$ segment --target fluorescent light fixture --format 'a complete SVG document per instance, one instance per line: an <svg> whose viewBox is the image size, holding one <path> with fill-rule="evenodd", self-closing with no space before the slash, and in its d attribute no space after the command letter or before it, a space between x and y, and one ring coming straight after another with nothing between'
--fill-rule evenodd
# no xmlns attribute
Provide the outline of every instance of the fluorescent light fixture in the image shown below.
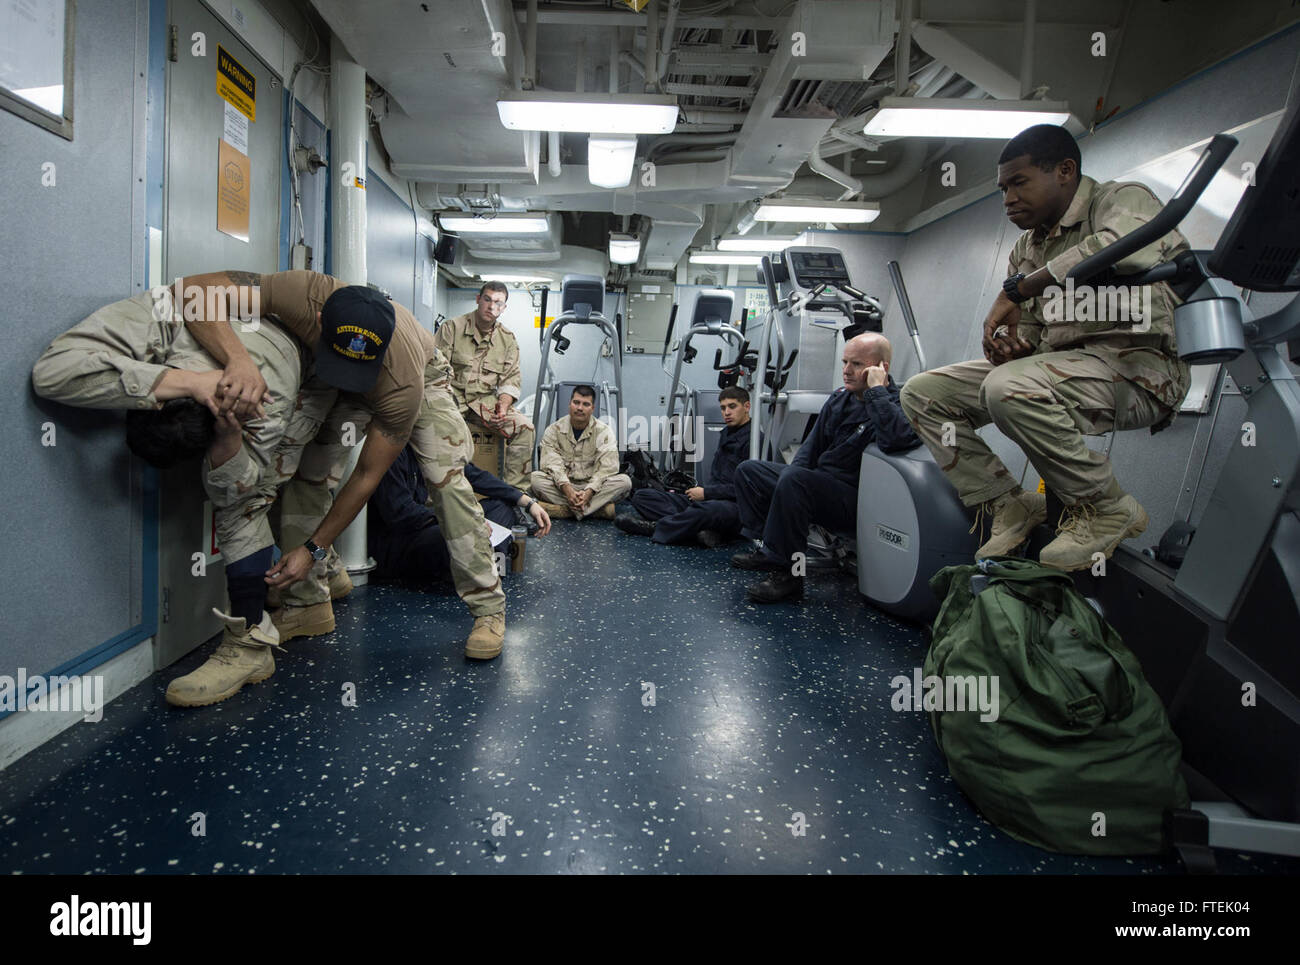
<svg viewBox="0 0 1300 965"><path fill-rule="evenodd" d="M632 177L637 141L636 135L604 135L590 134L588 141L588 181L597 187L616 188L628 186Z"/></svg>
<svg viewBox="0 0 1300 965"><path fill-rule="evenodd" d="M615 264L635 264L640 254L640 240L633 235L617 233L611 233L609 241L609 260Z"/></svg>
<svg viewBox="0 0 1300 965"><path fill-rule="evenodd" d="M742 265L756 266L761 263L761 255L748 255L728 252L710 251L703 251L690 254L688 259L690 263L699 264L728 265Z"/></svg>
<svg viewBox="0 0 1300 965"><path fill-rule="evenodd" d="M796 239L792 236L759 236L742 236L724 237L718 241L716 247L721 251L760 252L770 252L781 251L795 243Z"/></svg>
<svg viewBox="0 0 1300 965"><path fill-rule="evenodd" d="M511 130L606 134L661 134L673 132L677 121L678 110L676 97L662 95L575 93L505 90L501 92L497 104L500 120L505 127Z"/></svg>
<svg viewBox="0 0 1300 965"><path fill-rule="evenodd" d="M492 281L497 281L505 283L516 283L525 284L545 282L549 283L551 278L543 276L507 273L488 272L478 275L483 282Z"/></svg>
<svg viewBox="0 0 1300 965"><path fill-rule="evenodd" d="M880 214L879 204L872 202L835 202L816 200L781 199L762 202L755 214L756 220L782 222L859 224L874 221Z"/></svg>
<svg viewBox="0 0 1300 965"><path fill-rule="evenodd" d="M457 233L528 234L546 234L550 230L547 216L540 214L499 214L492 217L476 217L471 215L443 214L439 219L444 230Z"/></svg>
<svg viewBox="0 0 1300 965"><path fill-rule="evenodd" d="M1009 139L1032 125L1041 124L1061 125L1070 117L1068 106L1065 102L985 100L981 101L956 98L909 98L887 97L881 99L879 111L865 124L864 133L873 136L901 137L988 138Z"/></svg>

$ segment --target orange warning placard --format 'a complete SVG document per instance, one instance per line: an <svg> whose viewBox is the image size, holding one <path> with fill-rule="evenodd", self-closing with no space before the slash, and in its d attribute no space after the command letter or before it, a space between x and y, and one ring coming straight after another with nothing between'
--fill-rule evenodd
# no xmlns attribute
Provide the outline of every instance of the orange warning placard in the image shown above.
<svg viewBox="0 0 1300 965"><path fill-rule="evenodd" d="M249 241L251 182L251 167L249 157L221 139L219 146L217 207L217 230L245 242Z"/></svg>
<svg viewBox="0 0 1300 965"><path fill-rule="evenodd" d="M248 117L249 121L255 121L256 78L226 51L222 46L218 45L216 84L216 90L219 95Z"/></svg>

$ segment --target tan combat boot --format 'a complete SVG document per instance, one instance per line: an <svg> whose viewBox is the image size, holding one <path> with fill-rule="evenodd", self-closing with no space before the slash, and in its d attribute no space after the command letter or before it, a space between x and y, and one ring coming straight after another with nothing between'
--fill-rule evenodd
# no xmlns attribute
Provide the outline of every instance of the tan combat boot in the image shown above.
<svg viewBox="0 0 1300 965"><path fill-rule="evenodd" d="M1067 571L1089 568L1094 564L1093 554L1101 552L1108 560L1121 541L1142 534L1150 520L1143 507L1129 494L1118 491L1118 495L1099 497L1091 502L1066 507L1058 524L1056 539L1042 549L1039 560L1042 564Z"/></svg>
<svg viewBox="0 0 1300 965"><path fill-rule="evenodd" d="M355 588L346 568L341 567L327 579L331 600L339 600L345 597ZM270 586L267 593L266 607L269 611L283 607L283 601L279 586Z"/></svg>
<svg viewBox="0 0 1300 965"><path fill-rule="evenodd" d="M977 514L976 526L979 525L981 515L987 506L993 513L990 538L975 552L976 559L1008 555L1032 533L1033 529L1046 520L1046 495L1016 489L1005 493L990 503L983 504Z"/></svg>
<svg viewBox="0 0 1300 965"><path fill-rule="evenodd" d="M472 659L489 660L498 656L502 649L505 624L504 611L498 613L476 617L474 626L467 640L465 656Z"/></svg>
<svg viewBox="0 0 1300 965"><path fill-rule="evenodd" d="M552 519L567 518L573 518L574 514L571 508L567 504L557 504L539 500L543 508Z"/></svg>
<svg viewBox="0 0 1300 965"><path fill-rule="evenodd" d="M614 503L608 503L598 511L598 513L592 515L598 515L602 518L607 519L616 519L616 507Z"/></svg>
<svg viewBox="0 0 1300 965"><path fill-rule="evenodd" d="M331 603L326 601L318 604L303 606L286 606L271 612L271 618L278 631L282 643L298 637L307 637L327 634L335 630L335 620Z"/></svg>
<svg viewBox="0 0 1300 965"><path fill-rule="evenodd" d="M279 644L279 635L268 614L264 613L260 623L248 630L245 619L233 617L213 609L225 626L222 639L212 657L196 670L171 682L166 692L166 702L178 706L204 706L227 699L239 691L245 683L258 683L270 677L276 669L270 647Z"/></svg>

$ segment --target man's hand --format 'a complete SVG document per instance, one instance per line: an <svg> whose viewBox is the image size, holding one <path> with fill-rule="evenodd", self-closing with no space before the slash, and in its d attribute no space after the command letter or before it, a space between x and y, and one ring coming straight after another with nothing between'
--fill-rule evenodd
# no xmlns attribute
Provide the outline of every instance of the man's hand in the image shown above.
<svg viewBox="0 0 1300 965"><path fill-rule="evenodd" d="M1035 347L1017 336L1017 327L1021 314L1019 306L1009 300L1004 293L999 293L984 325L982 344L986 359L996 366L1017 358L1023 357L1033 353Z"/></svg>
<svg viewBox="0 0 1300 965"><path fill-rule="evenodd" d="M311 570L314 563L311 554L305 546L300 546L281 557L280 561L267 573L266 581L269 585L277 587L287 587L305 578Z"/></svg>
<svg viewBox="0 0 1300 965"><path fill-rule="evenodd" d="M534 500L527 511L538 525L539 528L536 534L539 538L548 534L551 528L551 519L542 506L540 501Z"/></svg>
<svg viewBox="0 0 1300 965"><path fill-rule="evenodd" d="M231 359L223 372L218 386L220 394L219 412L232 411L242 421L264 417L263 404L270 404L273 400L266 383L256 365L247 357Z"/></svg>
<svg viewBox="0 0 1300 965"><path fill-rule="evenodd" d="M581 503L578 492L574 486L570 483L566 483L560 488L570 508L576 512L581 508Z"/></svg>
<svg viewBox="0 0 1300 965"><path fill-rule="evenodd" d="M241 447L243 440L242 426L232 413L219 413L214 416L214 439L208 450L207 456L210 467L216 469L234 457Z"/></svg>
<svg viewBox="0 0 1300 965"><path fill-rule="evenodd" d="M885 369L882 365L874 365L868 367L866 371L868 388L882 386L888 385L888 375Z"/></svg>
<svg viewBox="0 0 1300 965"><path fill-rule="evenodd" d="M696 486L686 490L685 494L691 501L700 501L704 500L704 491L702 486Z"/></svg>
<svg viewBox="0 0 1300 965"><path fill-rule="evenodd" d="M589 505L591 500L594 495L594 490L589 488L584 488L578 495L578 502L574 510L579 511L585 510Z"/></svg>

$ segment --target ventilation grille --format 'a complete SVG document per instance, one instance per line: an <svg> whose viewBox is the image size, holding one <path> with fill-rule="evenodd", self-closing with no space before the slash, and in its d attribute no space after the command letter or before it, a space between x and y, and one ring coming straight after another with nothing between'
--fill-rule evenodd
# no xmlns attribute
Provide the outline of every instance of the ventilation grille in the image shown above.
<svg viewBox="0 0 1300 965"><path fill-rule="evenodd" d="M865 82L795 79L790 82L774 115L776 117L803 118L841 118L850 116L856 103L869 87Z"/></svg>

